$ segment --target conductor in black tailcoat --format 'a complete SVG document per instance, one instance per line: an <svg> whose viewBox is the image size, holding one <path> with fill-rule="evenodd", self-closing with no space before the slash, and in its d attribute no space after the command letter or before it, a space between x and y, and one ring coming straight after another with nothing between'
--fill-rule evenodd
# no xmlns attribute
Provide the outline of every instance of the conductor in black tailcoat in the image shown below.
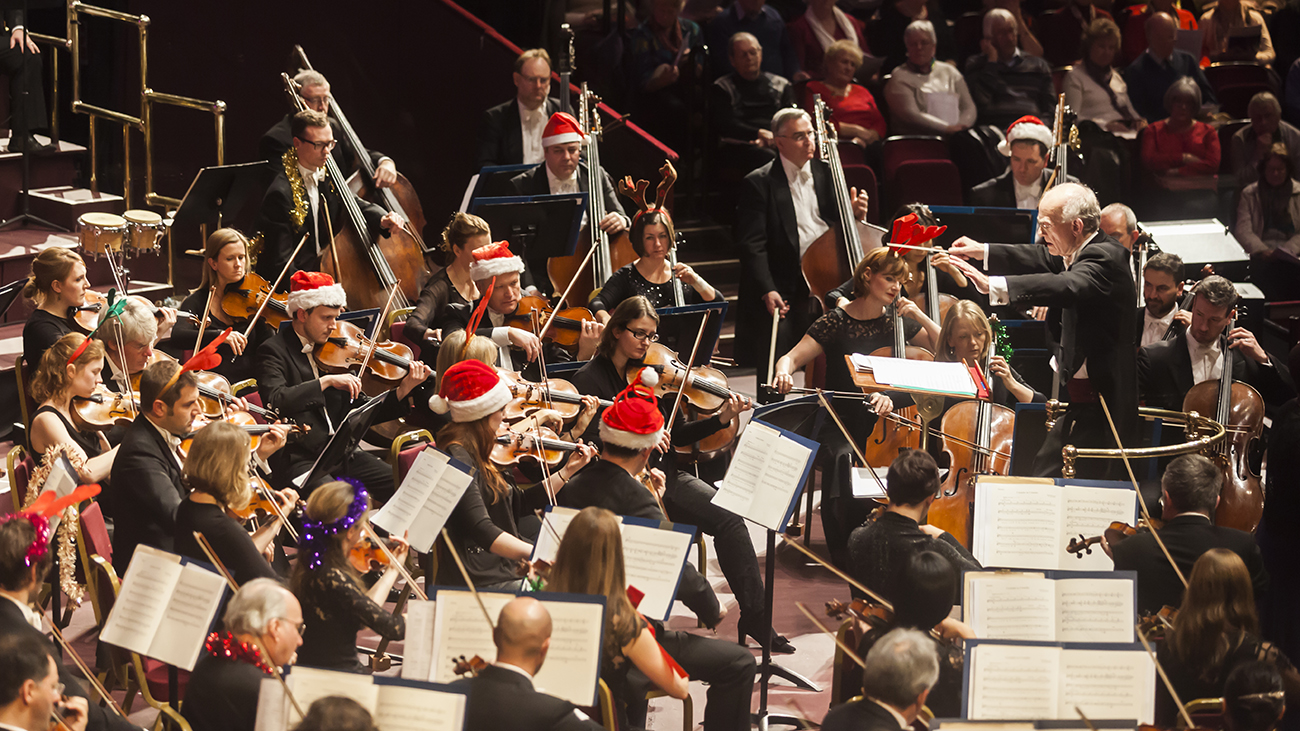
<svg viewBox="0 0 1300 731"><path fill-rule="evenodd" d="M543 160L541 139L545 125L552 114L561 110L558 101L549 97L551 86L551 67L549 54L543 49L530 49L522 53L515 61L512 78L517 91L516 97L485 111L479 127L478 148L475 165L476 170L489 166L536 164Z"/></svg>
<svg viewBox="0 0 1300 731"><path fill-rule="evenodd" d="M738 194L734 236L742 267L738 306L736 342L745 346L736 352L742 363L758 365L758 383L767 383L767 365L773 312L781 311L776 352L784 353L792 349L820 313L819 303L809 301L809 289L800 267L802 255L815 240L832 229L842 242L842 238L829 165L814 158L816 145L812 137L812 122L806 111L794 108L780 110L773 118L772 127L779 157L745 176ZM853 214L856 220L865 220L868 204L867 194L851 188Z"/></svg>
<svg viewBox="0 0 1300 731"><path fill-rule="evenodd" d="M823 731L897 731L909 728L918 716L940 675L939 660L934 642L919 630L899 628L891 631L875 643L867 654L862 674L865 693L861 700L835 707L826 716L822 724Z"/></svg>
<svg viewBox="0 0 1300 731"><path fill-rule="evenodd" d="M1100 208L1093 192L1080 184L1064 183L1045 193L1039 205L1039 230L1047 246L983 244L962 236L949 251L957 259L983 259L989 274L966 262L960 266L981 292L989 292L991 305L1042 305L1060 309L1062 332L1057 359L1057 377L1061 379L1061 399L1069 402L1064 415L1055 422L1034 462L1034 474L1049 477L1061 477L1062 447L1068 443L1083 448L1115 448L1115 443L1100 402L1104 398L1125 445L1131 445L1138 431L1136 354L1133 347L1135 286L1128 267L1129 253L1114 239L1100 231ZM1117 460L1086 460L1078 463L1079 476L1103 477Z"/></svg>

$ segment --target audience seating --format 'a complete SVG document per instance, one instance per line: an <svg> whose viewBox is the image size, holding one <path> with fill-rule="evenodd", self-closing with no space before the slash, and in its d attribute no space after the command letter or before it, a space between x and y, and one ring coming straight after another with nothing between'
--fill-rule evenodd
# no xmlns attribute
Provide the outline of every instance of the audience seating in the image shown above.
<svg viewBox="0 0 1300 731"><path fill-rule="evenodd" d="M894 175L891 188L893 206L916 202L932 205L963 206L963 190L957 165L948 160L910 160L900 164Z"/></svg>
<svg viewBox="0 0 1300 731"><path fill-rule="evenodd" d="M967 58L980 52L980 42L983 36L983 11L965 12L956 19L953 30L956 56L955 63L959 70L964 70L964 65Z"/></svg>
<svg viewBox="0 0 1300 731"><path fill-rule="evenodd" d="M850 188L856 188L860 191L865 191L869 198L867 221L876 224L880 223L880 202L878 192L878 184L875 173L869 166L861 164L845 164L843 168L846 182Z"/></svg>
<svg viewBox="0 0 1300 731"><path fill-rule="evenodd" d="M1255 94L1265 91L1277 91L1270 82L1268 68L1255 63L1241 62L1222 62L1213 64L1205 69L1206 78L1214 90L1222 111L1235 119L1248 117L1247 110L1248 102Z"/></svg>
<svg viewBox="0 0 1300 731"><path fill-rule="evenodd" d="M7 465L11 497L13 502L13 513L21 510L25 501L28 484L35 465L27 449L20 445L16 445L9 452L7 458Z"/></svg>
<svg viewBox="0 0 1300 731"><path fill-rule="evenodd" d="M1232 154L1232 139L1235 133L1249 124L1249 119L1232 119L1223 124L1217 129L1221 153L1221 159L1220 174L1231 174L1235 171L1237 163Z"/></svg>
<svg viewBox="0 0 1300 731"><path fill-rule="evenodd" d="M884 142L882 153L882 171L886 184L894 183L896 170L901 163L914 160L950 160L948 143L940 136L912 135L895 135L887 138Z"/></svg>
<svg viewBox="0 0 1300 731"><path fill-rule="evenodd" d="M24 356L20 355L15 362L15 374L19 396L19 403L20 413L24 430L24 444L29 437L31 419L39 406L31 397L30 383L26 371L30 366L24 365Z"/></svg>
<svg viewBox="0 0 1300 731"><path fill-rule="evenodd" d="M112 547L101 508L98 502L91 501L85 508L79 511L78 524L77 548L86 585L86 594L91 600L92 610L97 624L101 625L108 617L100 615L100 605L96 600L99 590L98 583L99 573L92 568L91 555L100 556L111 563Z"/></svg>

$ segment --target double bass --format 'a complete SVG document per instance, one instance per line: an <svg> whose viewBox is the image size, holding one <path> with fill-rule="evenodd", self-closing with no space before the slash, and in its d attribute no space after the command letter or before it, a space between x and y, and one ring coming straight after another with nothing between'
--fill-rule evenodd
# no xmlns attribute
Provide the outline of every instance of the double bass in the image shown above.
<svg viewBox="0 0 1300 731"><path fill-rule="evenodd" d="M854 268L863 257L864 252L853 212L847 184L838 150L838 137L834 126L827 117L825 104L819 95L814 95L814 133L817 137L818 156L829 165L831 172L831 183L835 198L837 219L844 239L841 246L833 228L812 242L802 256L800 265L811 294L819 300L824 300L825 295L851 277Z"/></svg>

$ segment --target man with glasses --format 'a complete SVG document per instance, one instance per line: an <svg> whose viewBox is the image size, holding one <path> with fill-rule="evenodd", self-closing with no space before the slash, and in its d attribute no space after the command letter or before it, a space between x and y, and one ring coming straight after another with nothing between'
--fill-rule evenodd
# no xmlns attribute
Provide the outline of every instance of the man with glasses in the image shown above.
<svg viewBox="0 0 1300 731"><path fill-rule="evenodd" d="M786 78L762 70L763 49L756 37L742 31L729 38L729 58L733 71L718 78L712 86L710 102L714 129L719 143L719 153L725 164L745 173L773 160L777 143L770 129L772 119L779 109L797 106L792 84Z"/></svg>
<svg viewBox="0 0 1300 731"><path fill-rule="evenodd" d="M302 98L308 108L326 115L335 129L336 145L332 152L333 158L344 175L350 175L361 167L361 154L367 155L376 171L375 182L381 189L397 182L397 170L394 161L381 153L371 150L355 150L347 139L337 131L338 122L330 113L331 94L329 81L319 72L312 70L303 70L293 77ZM292 144L292 114L286 114L284 118L264 134L259 144L260 155L278 167L283 155Z"/></svg>
<svg viewBox="0 0 1300 731"><path fill-rule="evenodd" d="M550 97L552 68L549 55L544 48L525 50L515 61L512 77L517 91L515 98L486 110L479 128L479 147L475 166L476 170L485 166L535 164L543 162L542 132L550 116L560 109L559 103Z"/></svg>
<svg viewBox="0 0 1300 731"><path fill-rule="evenodd" d="M293 594L274 579L259 578L245 583L234 595L223 614L224 630L210 634L203 652L191 675L185 699L185 715L194 731L223 731L227 729L251 729L255 727L259 692L262 679L272 677L271 666L282 667L292 664L302 640L304 624L301 606Z"/></svg>
<svg viewBox="0 0 1300 731"><path fill-rule="evenodd" d="M286 288L291 274L297 270L316 271L319 267L320 255L330 244L333 233L348 225L347 214L337 188L345 182L325 179L324 169L327 157L336 144L332 127L324 113L309 109L296 113L291 119L292 146L283 156L282 168L265 193L256 226L262 238L254 270L269 281L275 281L304 234L308 237L282 282ZM390 230L404 226L401 216L361 199L355 199L366 220L369 238L373 240L377 235L388 236Z"/></svg>
<svg viewBox="0 0 1300 731"><path fill-rule="evenodd" d="M48 731L56 718L71 731L82 731L86 728L88 705L85 698L64 699L64 684L59 683L58 666L47 643L29 635L0 638L0 655L6 659L0 666L0 728L9 731Z"/></svg>
<svg viewBox="0 0 1300 731"><path fill-rule="evenodd" d="M820 313L801 271L801 258L813 243L824 235L833 235L842 241L835 199L829 164L814 158L816 150L812 122L807 112L789 107L774 114L771 127L779 158L748 174L741 185L733 234L743 267L739 294L736 339L738 360L757 367L759 384L768 382L768 357L774 313L780 315L776 353L789 352ZM854 219L865 220L868 206L867 193L849 189Z"/></svg>

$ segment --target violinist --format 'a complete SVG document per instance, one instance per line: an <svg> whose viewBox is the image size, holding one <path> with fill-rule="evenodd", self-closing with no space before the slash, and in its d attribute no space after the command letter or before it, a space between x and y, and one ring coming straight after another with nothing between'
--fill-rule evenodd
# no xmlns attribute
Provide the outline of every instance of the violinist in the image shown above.
<svg viewBox="0 0 1300 731"><path fill-rule="evenodd" d="M1300 673L1277 647L1261 638L1249 572L1238 555L1227 549L1216 548L1208 551L1197 559L1188 577L1188 588L1157 655L1179 697L1183 700L1224 697L1226 681L1235 669L1247 663L1259 661L1273 665L1281 676L1287 700L1293 705L1300 701ZM1173 725L1176 713L1172 699L1163 686L1157 686L1156 723Z"/></svg>
<svg viewBox="0 0 1300 731"><path fill-rule="evenodd" d="M1156 530L1184 577L1188 577L1196 560L1211 548L1225 548L1237 554L1249 569L1249 581L1253 584L1256 601L1261 600L1269 583L1269 577L1253 535L1239 530L1214 525L1213 520L1223 479L1221 470L1211 460L1199 455L1190 454L1177 457L1168 465L1162 477L1161 496L1163 526ZM1116 570L1132 570L1138 573L1137 611L1141 614L1158 612L1163 606L1179 606L1183 593L1183 585L1153 537L1144 530L1113 545L1103 539L1102 546L1112 556Z"/></svg>
<svg viewBox="0 0 1300 731"><path fill-rule="evenodd" d="M918 552L934 552L947 559L955 572L983 568L970 552L949 534L937 527L923 524L927 510L940 488L939 471L933 458L921 449L904 450L890 465L886 481L889 504L878 517L853 531L848 541L852 572L859 581L891 603L897 604L913 589L908 575L897 573L897 567L906 565ZM951 591L942 619L957 598Z"/></svg>
<svg viewBox="0 0 1300 731"><path fill-rule="evenodd" d="M80 456L84 463L81 478L84 483L106 483L118 448L110 447L102 432L78 430L72 410L74 397L90 397L101 380L104 348L100 342L93 340L82 350L87 336L69 332L44 352L31 385L32 396L41 404L32 418L29 444L39 463L50 447L63 445Z"/></svg>
<svg viewBox="0 0 1300 731"><path fill-rule="evenodd" d="M32 301L36 308L28 317L23 329L23 360L29 370L35 368L44 352L60 338L70 332L89 332L68 315L69 308L82 306L90 286L86 276L86 267L81 256L75 250L54 246L45 249L32 260L30 276L22 292L23 297Z"/></svg>
<svg viewBox="0 0 1300 731"><path fill-rule="evenodd" d="M120 314L103 323L94 334L94 338L102 343L105 351L105 368L108 376L103 380L109 389L123 394L131 392L131 381L155 360L157 342L164 338L155 315L155 308L143 297L132 295L127 298L126 306Z"/></svg>
<svg viewBox="0 0 1300 731"><path fill-rule="evenodd" d="M838 225L829 164L814 158L816 147L810 116L800 108L778 110L771 123L779 155L776 160L746 175L738 195L734 236L742 264L735 343L747 345L736 353L743 362L757 364L758 383L768 382L767 359L773 313L779 312L782 319L778 331L778 351L786 352L801 338L815 318L808 302L809 287L801 272L801 257L818 238ZM866 193L850 189L854 220L865 220L869 202Z"/></svg>
<svg viewBox="0 0 1300 731"><path fill-rule="evenodd" d="M893 731L911 728L924 707L934 708L930 693L941 676L938 655L930 638L916 630L899 628L885 634L866 655L863 673L863 699L832 708L823 721L821 728L827 731Z"/></svg>
<svg viewBox="0 0 1300 731"><path fill-rule="evenodd" d="M667 485L662 500L669 519L697 526L703 532L713 536L720 566L735 596L741 612L740 630L759 639L770 627L764 607L762 579L751 538L743 520L729 511L719 508L711 503L717 489L695 476L665 465ZM580 393L611 400L626 388L628 371L637 369L657 337L659 318L650 302L643 297L634 296L617 305L603 332L597 354L570 379ZM719 431L750 406L737 395L724 402L716 414L689 422L679 411L671 430L671 446L687 445L702 440ZM781 635L773 633L772 646L777 652L794 652L794 647ZM671 414L674 398L666 396L657 403L664 420ZM599 426L603 420L587 431L589 441L603 436ZM664 454L669 445L660 445L655 450ZM617 512L630 514L625 506ZM709 618L702 617L707 625L713 624ZM653 456L656 462L667 457Z"/></svg>
<svg viewBox="0 0 1300 731"><path fill-rule="evenodd" d="M940 344L935 356L936 361L974 363L982 363L985 356L993 345L993 333L988 319L976 303L968 300L955 302L949 311L940 332L938 340ZM1018 403L1045 402L1047 398L1025 383L1023 379L1001 355L992 355L990 359L990 370L993 377L991 402L1012 408Z"/></svg>
<svg viewBox="0 0 1300 731"><path fill-rule="evenodd" d="M480 294L471 272L474 251L490 243L490 228L486 221L472 214L455 212L443 231L441 248L448 260L446 266L430 277L421 292L415 308L406 320L405 331L408 339L420 342L423 360L431 364L437 348L431 344L436 341L438 333L433 326L441 321L448 305L468 306L479 299Z"/></svg>
<svg viewBox="0 0 1300 731"><path fill-rule="evenodd" d="M530 196L554 194L575 194L589 189L591 172L581 160L587 137L578 121L571 115L557 111L550 116L542 133L541 144L544 157L543 164L512 178L510 182L516 194ZM625 214L609 174L603 169L598 172L603 177L602 190L606 215L595 225L612 237L628 229L631 220ZM527 262L525 285L544 295L549 294L550 282L545 259L530 257Z"/></svg>
<svg viewBox="0 0 1300 731"><path fill-rule="evenodd" d="M469 696L466 711L466 729L514 729L520 731L599 731L602 727L568 702L537 690L532 681L543 665L550 647L552 620L546 607L534 597L522 596L508 602L499 613L493 635L496 652L495 662L472 677L460 680L452 685L468 688Z"/></svg>
<svg viewBox="0 0 1300 731"><path fill-rule="evenodd" d="M263 198L256 226L262 237L254 269L267 281L275 281L304 235L307 239L288 271L315 270L322 252L329 247L334 231L344 226L348 215L336 186L344 185L344 181L325 181L323 171L328 157L336 142L328 117L318 111L307 109L292 115L291 124L292 143L279 159L280 172L272 181ZM365 218L370 238L389 235L389 231L404 226L402 216L360 199L355 200Z"/></svg>
<svg viewBox="0 0 1300 731"><path fill-rule="evenodd" d="M60 682L59 665L48 642L29 634L0 637L0 651L5 658L5 670L0 677L0 728L21 731L51 731L53 718L71 731L85 731L88 721L89 705L85 698L64 696L64 684Z"/></svg>
<svg viewBox="0 0 1300 731"><path fill-rule="evenodd" d="M1180 411L1187 392L1195 385L1208 380L1218 380L1223 372L1224 355L1221 351L1220 336L1236 315L1235 310L1239 296L1233 283L1221 276L1210 275L1197 285L1188 328L1171 339L1144 347L1138 354L1138 370L1140 390L1147 405ZM1274 362L1248 329L1237 327L1227 333L1231 362L1231 377L1257 389L1270 410L1295 397L1296 391L1287 365Z"/></svg>
<svg viewBox="0 0 1300 731"><path fill-rule="evenodd" d="M691 678L709 684L702 726L709 731L750 728L750 708L756 670L754 656L739 644L666 628L660 621L643 618L628 599L620 520L610 511L593 507L584 509L572 520L559 547L546 590L603 596L607 599L600 674L612 691L620 728L646 728L646 683L674 698L686 698ZM630 675L634 668L645 679L635 683ZM685 678L670 664L669 658L684 671Z"/></svg>
<svg viewBox="0 0 1300 731"><path fill-rule="evenodd" d="M393 159L375 151L353 149L346 137L340 137L331 154L343 175L348 176L361 167L361 155L367 155L376 169L376 185L381 188L393 185L397 180L397 171ZM337 128L338 122L330 112L331 98L330 85L325 76L315 70L304 69L293 77L303 101L309 109L326 116L332 129ZM292 146L294 137L292 115L287 115L265 133L259 142L259 154L273 165L279 165L285 152Z"/></svg>
<svg viewBox="0 0 1300 731"><path fill-rule="evenodd" d="M519 519L546 504L549 496L556 494L595 455L591 446L581 445L564 466L549 476L544 483L524 492L517 488L509 471L500 470L489 458L504 416L504 408L513 398L508 386L492 367L473 359L457 363L441 374L438 394L429 400L434 412L450 414L452 422L437 433L437 444L454 458L476 469L473 483L467 488L448 519L446 528L454 544L448 548L458 553L475 586L481 588L519 589L522 583L515 573L518 561L531 557L533 546L520 532ZM465 582L451 561L442 561L439 567L438 583L459 586Z"/></svg>
<svg viewBox="0 0 1300 731"><path fill-rule="evenodd" d="M1283 678L1275 666L1266 662L1258 661L1239 665L1228 675L1224 690L1224 705L1225 727L1231 731L1273 731L1281 720L1286 709L1285 698L1286 694Z"/></svg>
<svg viewBox="0 0 1300 731"><path fill-rule="evenodd" d="M383 605L399 575L398 564L406 560L409 548L405 542L394 537L391 551L395 559L367 590L359 570L349 561L353 550L362 542L371 504L369 493L359 481L342 479L318 487L308 498L296 562L290 580L290 587L300 603L305 624L297 661L308 666L359 672L363 669L356 652L356 638L363 625L388 640L403 640L406 629L404 617L388 612Z"/></svg>
<svg viewBox="0 0 1300 731"><path fill-rule="evenodd" d="M183 480L181 438L190 433L200 410L196 376L173 361L160 361L144 369L140 381L140 412L126 432L113 463L111 474L113 489L109 505L115 528L113 535L113 564L119 575L123 575L138 544L145 544L172 552L176 511L188 491Z"/></svg>
<svg viewBox="0 0 1300 731"><path fill-rule="evenodd" d="M235 328L217 351L223 362L212 370L233 383L256 377L256 355L259 344L273 334L272 327L260 319L247 340L243 334L248 321L228 315L222 307L223 296L231 286L241 283L248 272L248 238L234 228L221 228L209 235L204 249L203 272L200 284L181 304L180 309L197 314L201 320L206 307L206 322L203 326L203 341L197 343L200 324L187 319L178 321L171 334L171 353L179 357L187 350L200 350L228 328Z"/></svg>
<svg viewBox="0 0 1300 731"><path fill-rule="evenodd" d="M1181 308L1183 265L1181 258L1174 254L1162 252L1150 258L1142 272L1144 307L1139 311L1138 326L1139 348L1163 341L1171 331L1175 334L1184 332L1191 319L1191 310Z"/></svg>
<svg viewBox="0 0 1300 731"><path fill-rule="evenodd" d="M288 488L277 492L255 493L250 485L250 460L254 455L263 462L284 444L287 426L277 424L260 437L257 451L251 450L249 433L233 424L219 420L199 430L194 437L183 467L185 484L191 491L177 508L174 531L174 546L177 553L199 560L209 560L194 535L195 530L202 533L217 556L239 584L261 577L279 579L278 574L270 563L274 539L285 523L274 512L251 535L235 517L256 499L266 500L273 495L281 511L286 515L293 510L298 498L296 491Z"/></svg>
<svg viewBox="0 0 1300 731"><path fill-rule="evenodd" d="M369 400L361 391L361 380L351 373L323 374L312 353L315 348L327 342L346 301L344 290L326 273L300 271L294 273L286 305L293 322L263 343L259 351L259 390L263 402L282 416L310 428L310 432L276 454L271 461L273 481L280 488L310 469L338 426L352 409ZM386 462L358 448L346 458L341 469L342 473L364 482L375 496L390 497L396 489L391 468ZM408 413L410 392L430 376L430 369L423 362L415 361L397 387L381 396L387 402L377 410L376 423L397 419ZM310 492L317 485L304 485L305 491Z"/></svg>
<svg viewBox="0 0 1300 731"><path fill-rule="evenodd" d="M894 325L885 308L897 300L906 343L932 348L939 338L940 328L911 301L901 295L901 289L909 274L904 259L885 246L868 252L857 265L853 277L855 298L845 307L833 309L816 321L795 347L776 361L774 385L778 392L787 394L794 385L792 373L825 353L827 366L826 388L841 391L858 391L845 362L844 354L869 353L894 342ZM865 508L854 503L851 488L852 449L833 422L823 427L819 440L830 459L824 475L821 513L823 526L833 561L840 566L847 566L848 533L865 520ZM871 412L883 416L893 411L895 405L888 395L878 391L864 398L863 406L837 409L849 433L865 438L876 418Z"/></svg>

